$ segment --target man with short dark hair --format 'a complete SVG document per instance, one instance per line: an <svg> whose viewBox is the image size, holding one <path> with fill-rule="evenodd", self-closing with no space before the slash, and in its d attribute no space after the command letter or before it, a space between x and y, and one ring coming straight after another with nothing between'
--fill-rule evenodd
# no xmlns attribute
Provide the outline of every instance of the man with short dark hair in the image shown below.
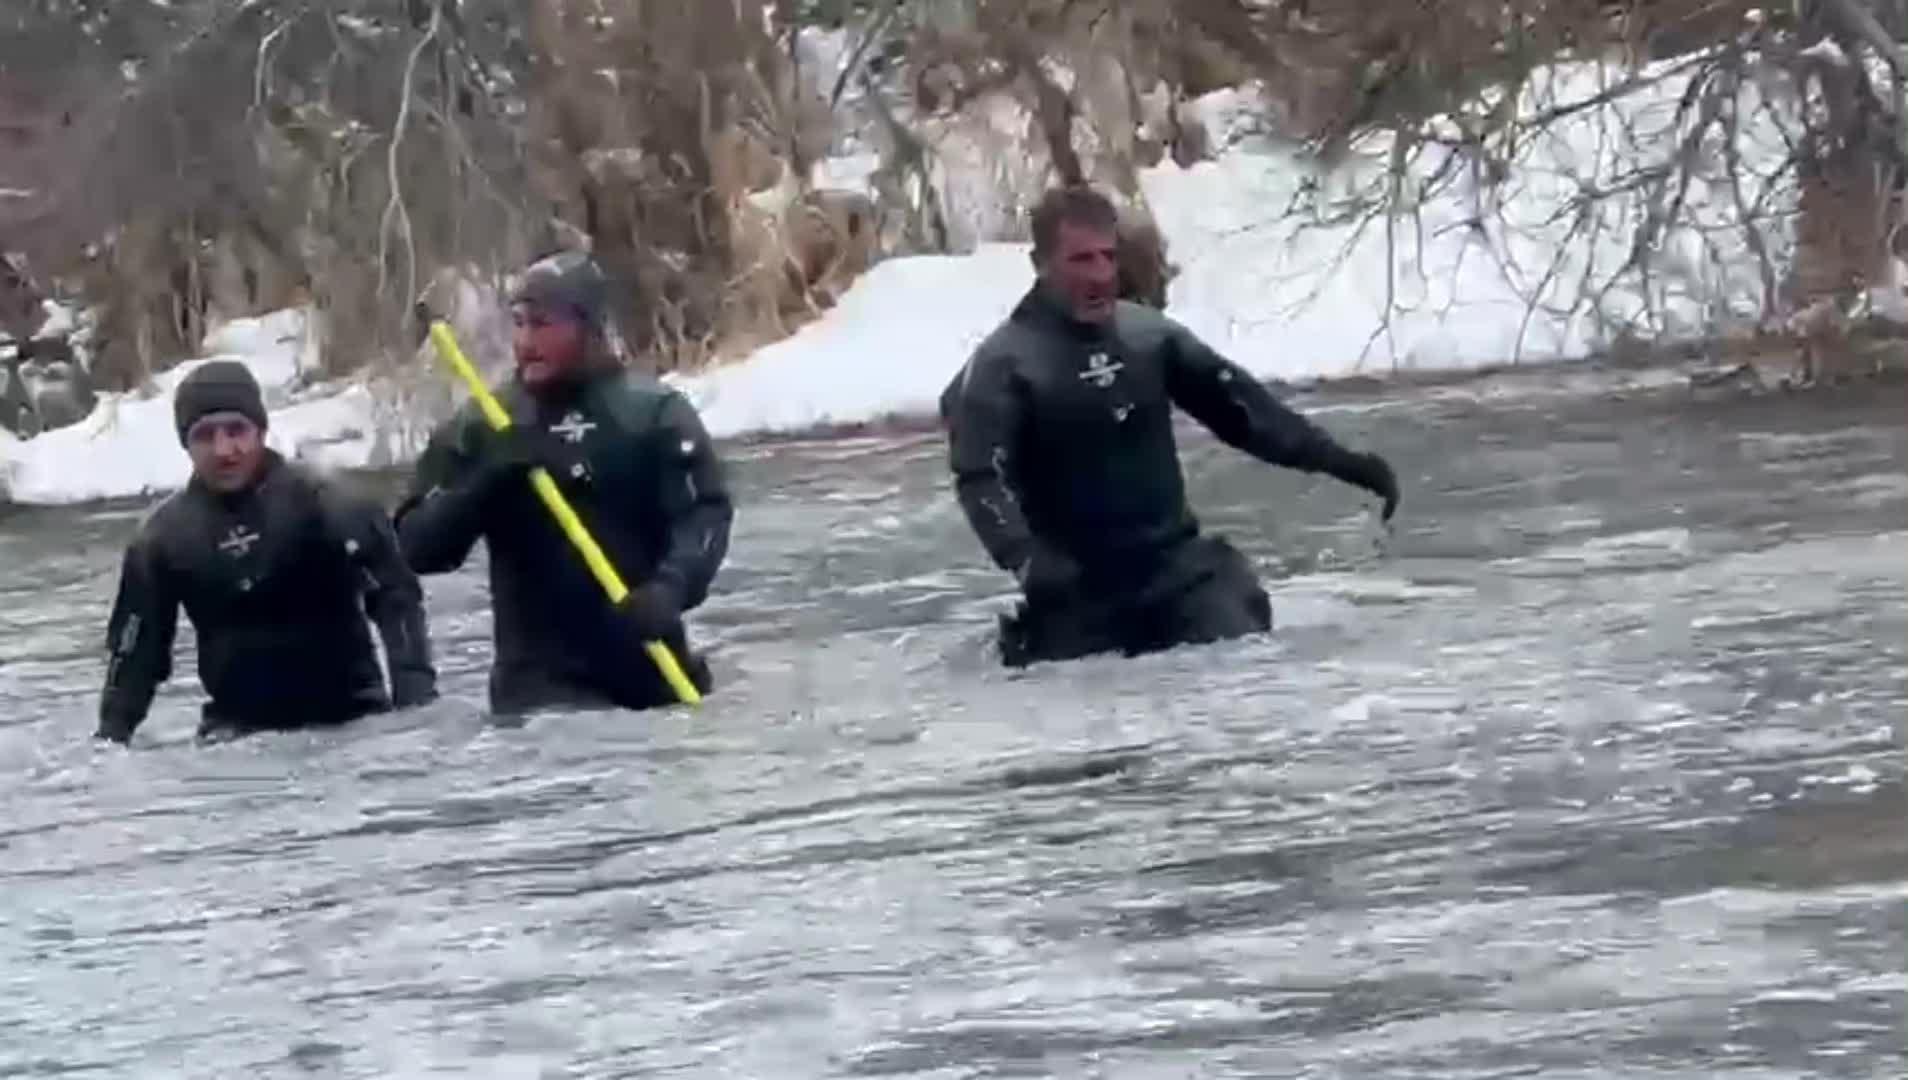
<svg viewBox="0 0 1908 1080"><path fill-rule="evenodd" d="M1211 641L1270 630L1270 603L1247 560L1221 537L1204 536L1186 500L1172 421L1173 406L1183 409L1227 443L1273 464L1330 475L1379 495L1388 521L1399 499L1394 473L1382 457L1348 450L1321 429L1277 400L1259 381L1157 310L1118 300L1117 209L1105 197L1084 186L1049 191L1031 215L1037 282L946 388L940 402L959 503L990 557L1017 578L1025 601L1001 623L1001 659L1010 666L1110 652L1134 655L1186 643Z"/></svg>
<svg viewBox="0 0 1908 1080"><path fill-rule="evenodd" d="M689 651L683 614L703 603L727 551L733 509L713 445L693 405L664 383L625 369L608 346L604 323L609 284L595 262L581 253L562 253L533 263L513 299L515 373L495 390L513 423L501 433L489 428L473 403L433 433L396 520L406 558L422 574L449 573L461 566L480 537L486 544L495 614L489 700L499 714L519 714L549 707L646 709L673 703L677 699L641 646L660 639L677 655L692 683L706 693L712 683L706 663ZM536 497L527 474L533 464L545 467L632 591L614 608L568 539Z"/></svg>
<svg viewBox="0 0 1908 1080"><path fill-rule="evenodd" d="M389 520L381 509L282 459L264 440L268 419L258 384L242 362L209 360L181 381L174 398L175 429L193 464L188 484L149 514L125 554L107 633L108 663L96 737L125 743L145 718L157 688L170 676L178 610L182 607L196 631L199 676L206 693L200 736L222 736L342 724L371 713L424 704L437 696L421 587L401 558ZM366 623L367 615L381 636L390 667L389 694Z"/></svg>

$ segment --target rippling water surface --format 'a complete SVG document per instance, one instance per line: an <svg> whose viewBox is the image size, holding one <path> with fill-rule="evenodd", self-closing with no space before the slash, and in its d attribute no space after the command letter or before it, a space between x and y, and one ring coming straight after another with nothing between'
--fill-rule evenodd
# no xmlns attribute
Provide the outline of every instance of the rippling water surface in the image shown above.
<svg viewBox="0 0 1908 1080"><path fill-rule="evenodd" d="M721 689L696 713L558 715L507 728L481 714L488 622L480 568L429 585L449 701L338 732L193 746L197 693L188 656L131 753L89 746L104 610L137 508L13 512L0 520L0 1075L233 1076L738 1077L1889 1077L1908 1072L1908 835L1902 747L1908 668L1908 392L1869 387L1805 397L1695 404L1674 395L1478 403L1402 396L1322 411L1323 421L1394 456L1408 492L1396 535L1378 549L1363 500L1332 482L1269 469L1190 433L1186 457L1202 518L1251 553L1270 580L1280 630L1271 637L1129 661L1088 661L1011 676L991 666L985 636L1007 596L956 513L934 439L860 440L735 451L742 506L732 559L698 628L713 645Z"/></svg>

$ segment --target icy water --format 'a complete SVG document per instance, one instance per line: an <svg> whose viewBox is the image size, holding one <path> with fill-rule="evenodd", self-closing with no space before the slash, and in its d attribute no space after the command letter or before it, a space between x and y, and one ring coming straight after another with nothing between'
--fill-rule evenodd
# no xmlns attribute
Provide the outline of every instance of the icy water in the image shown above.
<svg viewBox="0 0 1908 1080"><path fill-rule="evenodd" d="M1189 434L1188 464L1202 517L1254 555L1270 580L1281 630L1265 640L1004 675L988 663L984 636L1007 597L953 508L935 441L903 438L757 448L732 457L743 504L732 560L699 626L724 685L697 713L557 715L501 728L480 713L488 624L479 569L429 585L451 701L340 732L193 746L196 692L189 657L132 752L89 746L104 608L136 508L13 512L0 530L0 1075L166 1077L1901 1077L1908 1068L1908 814L1902 748L1908 681L1908 390L1871 387L1797 398L1693 403L1678 393L1473 404L1418 396L1327 409L1325 423L1394 455L1408 492L1396 536L1376 551L1365 500L1334 483L1271 469Z"/></svg>

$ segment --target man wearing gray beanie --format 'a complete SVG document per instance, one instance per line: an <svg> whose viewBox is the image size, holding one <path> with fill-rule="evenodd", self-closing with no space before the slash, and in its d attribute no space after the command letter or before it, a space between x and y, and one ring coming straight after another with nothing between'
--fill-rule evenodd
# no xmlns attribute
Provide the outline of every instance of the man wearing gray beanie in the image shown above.
<svg viewBox="0 0 1908 1080"><path fill-rule="evenodd" d="M643 642L661 640L679 657L689 679L706 695L713 684L706 660L691 647L684 615L704 603L726 555L734 511L717 451L695 408L681 393L653 378L624 368L608 343L604 318L611 285L587 253L565 251L532 263L512 297L514 371L494 389L511 416L510 428L495 432L471 402L433 432L395 517L401 548L414 571L429 575L459 570L480 539L485 543L494 616L490 702L496 714L520 715L549 708L652 708L672 704L677 697L640 650ZM613 606L554 520L538 502L528 472L537 464L545 468L632 590Z"/></svg>
<svg viewBox="0 0 1908 1080"><path fill-rule="evenodd" d="M269 420L258 383L243 363L219 359L201 363L179 384L173 399L175 427L193 467L185 488L165 500L147 517L125 553L107 633L108 662L95 737L125 743L145 719L158 687L170 677L178 612L182 608L196 631L199 679L207 694L199 734L209 737L342 724L371 713L424 704L437 696L420 582L401 557L385 511L284 459L264 443ZM367 616L383 640L391 671L389 693L367 625Z"/></svg>

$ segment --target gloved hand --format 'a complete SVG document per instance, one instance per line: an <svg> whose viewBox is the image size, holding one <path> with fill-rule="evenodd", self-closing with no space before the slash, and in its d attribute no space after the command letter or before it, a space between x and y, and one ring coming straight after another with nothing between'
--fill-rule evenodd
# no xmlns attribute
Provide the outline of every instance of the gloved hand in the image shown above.
<svg viewBox="0 0 1908 1080"><path fill-rule="evenodd" d="M561 442L545 428L514 424L500 431L490 432L483 446L482 467L488 482L521 481L521 475L534 467L542 466L555 477L566 476L570 461Z"/></svg>
<svg viewBox="0 0 1908 1080"><path fill-rule="evenodd" d="M646 642L680 637L683 631L681 602L673 586L666 581L652 580L629 592L615 610L618 616L639 641Z"/></svg>
<svg viewBox="0 0 1908 1080"><path fill-rule="evenodd" d="M129 745L132 733L138 727L141 718L114 700L110 694L101 703L96 730L93 737L97 740Z"/></svg>
<svg viewBox="0 0 1908 1080"><path fill-rule="evenodd" d="M425 673L400 671L393 675L391 700L394 709L405 709L427 705L437 700L439 696L433 677Z"/></svg>
<svg viewBox="0 0 1908 1080"><path fill-rule="evenodd" d="M1394 471L1385 459L1374 453L1348 451L1334 463L1330 474L1345 483L1365 489L1383 500L1381 515L1383 521L1389 522L1399 502L1399 491Z"/></svg>
<svg viewBox="0 0 1908 1080"><path fill-rule="evenodd" d="M1036 543L1031 553L1016 572L1017 581L1028 600L1034 602L1063 598L1078 589L1081 573L1078 564L1068 557L1043 544Z"/></svg>

